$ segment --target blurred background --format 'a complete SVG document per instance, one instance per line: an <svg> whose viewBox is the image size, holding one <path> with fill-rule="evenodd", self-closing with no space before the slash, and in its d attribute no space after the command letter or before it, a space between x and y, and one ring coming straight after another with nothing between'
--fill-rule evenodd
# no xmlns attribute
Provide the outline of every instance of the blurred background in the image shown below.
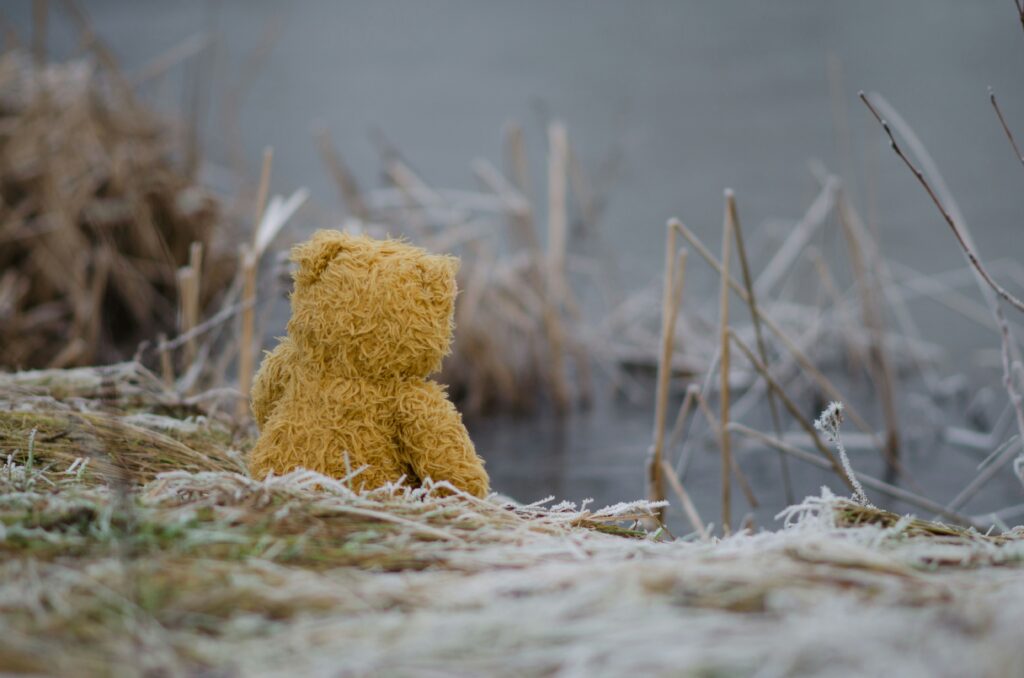
<svg viewBox="0 0 1024 678"><path fill-rule="evenodd" d="M281 248L321 227L339 227L354 216L323 159L325 129L356 183L366 192L395 184L394 158L434 189L491 194L473 161L507 167L509 121L520 128L529 170L517 192L532 199L537 230L546 238L552 129L564 124L575 166L589 177L570 208L570 270L583 319L569 335L602 343L589 347L599 367L589 409L575 402L566 416L555 416L546 396L529 408L483 407L468 420L498 490L529 502L549 494L606 503L645 495L644 461L650 446L657 342L636 339L630 358L610 349L617 331L602 320L645 289L657 314L665 255L665 220L678 216L713 252L719 252L725 187L735 189L755 275L770 259L821 193L823 174L842 176L844 193L868 223L884 258L930 277L963 268L964 260L936 208L888 148L881 129L857 98L857 91L880 92L907 120L939 166L986 260L1021 261L1022 173L991 107L987 91L991 85L1011 123L1024 120L1021 27L1009 3L968 3L946 0L835 2L444 2L405 0L384 2L128 1L80 0L94 30L126 73L138 74L162 55L186 54L146 89L146 102L168 120L199 120L200 182L248 215L265 147L273 147L272 195L308 188L310 198L277 239ZM896 366L905 463L913 467L917 484L944 503L958 492L985 454L953 449L935 431L935 409L952 408L958 426L994 426L1006 404L999 383L999 333L928 298L912 306L918 335L938 351L927 352L928 372L953 395L921 406L921 373ZM687 333L714 335L719 276L690 250L682 319L707 307L706 324L690 321ZM696 429L687 487L704 513L716 514L719 464L714 436ZM760 502L753 514L765 525L785 501L774 455L753 453L742 461ZM51 61L83 56L82 27L51 2L45 48ZM884 426L877 385L841 361L830 366L873 426ZM976 512L1020 501L1020 483L1008 472L994 481ZM670 426L689 379L700 384L711 355L704 352L671 383ZM796 271L781 293L810 308L822 282L809 272ZM836 227L825 227L811 241L824 261L845 261L846 242ZM6 23L23 38L32 34L33 2L13 0L2 9ZM268 348L283 331L288 308L280 291L259 330ZM801 497L836 478L791 461L794 488ZM853 452L855 465L881 476L886 464L875 454ZM800 406L811 420L820 410L824 395L802 392ZM984 308L968 277L958 293ZM840 290L852 284L846 265L835 263ZM579 361L568 360L572 381L579 377ZM393 234L410 233L407 223L392 223ZM768 430L767 409L752 419ZM281 272L265 261L265 279ZM616 388L621 376L636 388ZM471 354L462 376L475 369ZM734 296L734 313L747 312ZM648 333L657 339L657 316Z"/></svg>

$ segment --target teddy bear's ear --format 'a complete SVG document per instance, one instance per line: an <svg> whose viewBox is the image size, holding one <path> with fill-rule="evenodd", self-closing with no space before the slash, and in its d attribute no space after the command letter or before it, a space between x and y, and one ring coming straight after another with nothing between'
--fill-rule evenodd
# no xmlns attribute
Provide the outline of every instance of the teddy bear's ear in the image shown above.
<svg viewBox="0 0 1024 678"><path fill-rule="evenodd" d="M439 298L444 298L451 295L459 267L460 261L457 257L444 255L431 255L428 259L417 264L423 282L436 293Z"/></svg>
<svg viewBox="0 0 1024 678"><path fill-rule="evenodd" d="M310 240L292 248L290 259L299 266L295 274L295 283L307 285L318 281L332 260L342 252L350 248L350 237L343 233L336 231L321 230L316 232Z"/></svg>

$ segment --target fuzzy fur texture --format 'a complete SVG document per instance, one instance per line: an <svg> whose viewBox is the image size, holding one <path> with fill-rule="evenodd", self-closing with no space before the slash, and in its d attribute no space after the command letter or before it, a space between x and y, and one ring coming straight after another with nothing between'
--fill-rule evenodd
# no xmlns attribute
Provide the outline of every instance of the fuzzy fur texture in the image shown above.
<svg viewBox="0 0 1024 678"><path fill-rule="evenodd" d="M263 361L252 390L252 407L261 433L250 459L250 471L259 479L271 471L279 475L301 467L339 478L365 465L353 484L374 488L404 476L409 482L446 480L462 490L481 497L488 493L488 477L458 413L441 386L426 377L438 370L451 342L458 261L455 257L435 255L397 240L380 240L333 231L318 231L309 242L294 247L291 259L298 264L287 335Z"/></svg>

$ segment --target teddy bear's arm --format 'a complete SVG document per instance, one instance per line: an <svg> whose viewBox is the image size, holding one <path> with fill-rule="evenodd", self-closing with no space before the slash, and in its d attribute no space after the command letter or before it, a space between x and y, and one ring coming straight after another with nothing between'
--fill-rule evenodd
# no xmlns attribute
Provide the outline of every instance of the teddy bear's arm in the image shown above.
<svg viewBox="0 0 1024 678"><path fill-rule="evenodd" d="M413 471L421 479L429 477L436 481L446 480L456 487L475 496L485 497L489 490L489 480L482 461L477 455L459 413L446 396L444 389L434 381L414 383L400 396L399 411L399 435L402 448Z"/></svg>
<svg viewBox="0 0 1024 678"><path fill-rule="evenodd" d="M251 406L258 426L262 428L271 415L275 405L284 392L289 381L297 359L297 350L292 340L286 337L265 357L255 377L251 393Z"/></svg>

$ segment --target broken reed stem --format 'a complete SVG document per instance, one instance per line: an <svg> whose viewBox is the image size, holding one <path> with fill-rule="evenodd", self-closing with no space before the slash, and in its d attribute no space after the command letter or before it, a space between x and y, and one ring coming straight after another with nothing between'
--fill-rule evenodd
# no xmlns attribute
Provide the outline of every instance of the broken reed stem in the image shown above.
<svg viewBox="0 0 1024 678"><path fill-rule="evenodd" d="M762 308L758 307L757 314L761 320L776 336L800 366L831 399L845 401L839 389L818 369L797 344ZM699 239L683 224L679 224L680 232L688 242L714 270L721 275L722 265ZM848 406L847 412L854 423L859 429L875 438L874 431L852 406ZM749 304L749 298L746 292L735 279L728 277L730 288L745 302ZM883 449L881 442L876 440L876 446L879 450Z"/></svg>
<svg viewBox="0 0 1024 678"><path fill-rule="evenodd" d="M729 422L730 390L729 313L730 248L733 236L731 220L727 216L723 225L721 259L722 265L719 306L720 334L720 362L719 366L720 380L720 415L719 419L720 449L722 458L721 479L722 528L725 535L731 534L731 475L730 468L732 459L729 432L727 427Z"/></svg>
<svg viewBox="0 0 1024 678"><path fill-rule="evenodd" d="M698 534L702 540L708 540L710 535L697 510L695 505L671 466L667 461L662 460L662 475L668 479L669 484L679 499L680 503L687 518L693 528Z"/></svg>
<svg viewBox="0 0 1024 678"><path fill-rule="evenodd" d="M196 314L192 309L193 302L196 296L194 292L196 276L194 269L190 266L183 266L177 270L177 274L179 306L178 310L179 334L187 334L193 327ZM197 353L197 347L195 342L186 342L183 361L185 365L191 365L195 360Z"/></svg>
<svg viewBox="0 0 1024 678"><path fill-rule="evenodd" d="M524 209L518 212L514 212L512 221L520 240L519 244L530 252L540 254L541 248L534 221L533 202L530 198L528 165L522 128L516 123L510 122L504 127L504 147L506 171L511 182L518 193L525 201Z"/></svg>
<svg viewBox="0 0 1024 678"><path fill-rule="evenodd" d="M187 332L198 326L200 311L203 247L201 242L193 242L190 247L188 267L190 271L189 290L188 288L186 309L187 317ZM198 351L198 345L194 337L185 344L186 364L190 365L194 361Z"/></svg>
<svg viewBox="0 0 1024 678"><path fill-rule="evenodd" d="M914 175L937 208L953 233L960 247L971 265L977 272L985 283L1000 297L1020 312L1024 312L1024 302L1019 299L996 282L985 268L965 237L958 225L940 199L923 173L909 158L898 143L888 123L880 114L862 90L859 97L882 127L889 139L891 148Z"/></svg>
<svg viewBox="0 0 1024 678"><path fill-rule="evenodd" d="M258 268L255 251L247 246L243 246L240 256L240 267L244 282L242 299L243 307L241 319L242 323L238 365L238 379L240 396L236 405L236 420L242 421L247 417L249 410L249 396L254 364L254 348L253 343L255 310L254 306Z"/></svg>
<svg viewBox="0 0 1024 678"><path fill-rule="evenodd" d="M256 198L253 226L253 240L251 245L243 245L239 254L240 270L243 281L241 303L241 335L239 347L238 370L239 397L236 403L235 419L239 422L244 421L249 413L249 397L254 369L255 305L260 252L257 250L259 235L269 193L273 156L273 148L268 146L264 150L259 183Z"/></svg>
<svg viewBox="0 0 1024 678"><path fill-rule="evenodd" d="M545 316L545 324L548 330L551 387L556 411L562 415L570 409L571 398L564 372L564 335L559 318L559 311L563 297L564 276L568 229L566 207L567 137L564 124L555 121L548 128L549 151L548 158L548 238Z"/></svg>
<svg viewBox="0 0 1024 678"><path fill-rule="evenodd" d="M759 361L752 351L734 332L730 331L730 335L733 341L741 350L750 362L766 381L770 388L778 394L783 404L790 414L811 438L815 446L828 461L831 467L852 492L855 488L847 477L842 466L831 451L821 440L817 431L809 421L804 417L799 408L770 374L764 364Z"/></svg>
<svg viewBox="0 0 1024 678"><path fill-rule="evenodd" d="M933 513L959 524L970 526L974 523L968 518L931 500L868 475L858 474L858 478L864 485L890 497ZM728 426L732 431L757 440L779 451L810 464L826 470L834 470L831 464L821 457L738 422L733 422Z"/></svg>
<svg viewBox="0 0 1024 678"><path fill-rule="evenodd" d="M161 369L161 373L164 383L168 388L172 388L175 380L171 353L167 346L167 337L165 333L159 333L157 340Z"/></svg>
<svg viewBox="0 0 1024 678"><path fill-rule="evenodd" d="M1017 159L1024 165L1024 154L1022 154L1017 144L1013 134L1006 122L993 90L990 86L989 91L990 102L994 109L1000 123Z"/></svg>
<svg viewBox="0 0 1024 678"><path fill-rule="evenodd" d="M648 496L653 501L661 501L665 499L663 468L664 448L668 394L676 319L685 281L686 250L676 251L676 230L671 219L666 230L665 271L664 275L660 356L658 364L653 442L648 461ZM664 507L658 510L659 519L664 519Z"/></svg>
<svg viewBox="0 0 1024 678"><path fill-rule="evenodd" d="M548 129L549 152L548 161L548 251L549 271L552 276L561 276L564 272L568 232L567 212L567 134L565 126L559 120L551 123Z"/></svg>
<svg viewBox="0 0 1024 678"><path fill-rule="evenodd" d="M738 257L747 294L747 300L753 324L758 351L763 364L769 363L750 270L740 221L734 193L731 189L726 194L727 217L731 223L734 232ZM793 492L787 457L781 451L778 456L782 478L785 498L788 505L794 504L795 499ZM782 438L781 422L774 394L769 388L767 395L773 427L776 437Z"/></svg>
<svg viewBox="0 0 1024 678"><path fill-rule="evenodd" d="M315 133L315 140L323 161L335 183L344 206L350 214L364 223L370 221L370 213L362 197L362 193L354 175L334 146L332 138L328 129L324 128Z"/></svg>
<svg viewBox="0 0 1024 678"><path fill-rule="evenodd" d="M264 149L255 205L253 232L253 242L254 252L257 245L260 231L260 228L269 195L269 191L273 158L273 148L269 146ZM257 256L261 253L256 252Z"/></svg>

